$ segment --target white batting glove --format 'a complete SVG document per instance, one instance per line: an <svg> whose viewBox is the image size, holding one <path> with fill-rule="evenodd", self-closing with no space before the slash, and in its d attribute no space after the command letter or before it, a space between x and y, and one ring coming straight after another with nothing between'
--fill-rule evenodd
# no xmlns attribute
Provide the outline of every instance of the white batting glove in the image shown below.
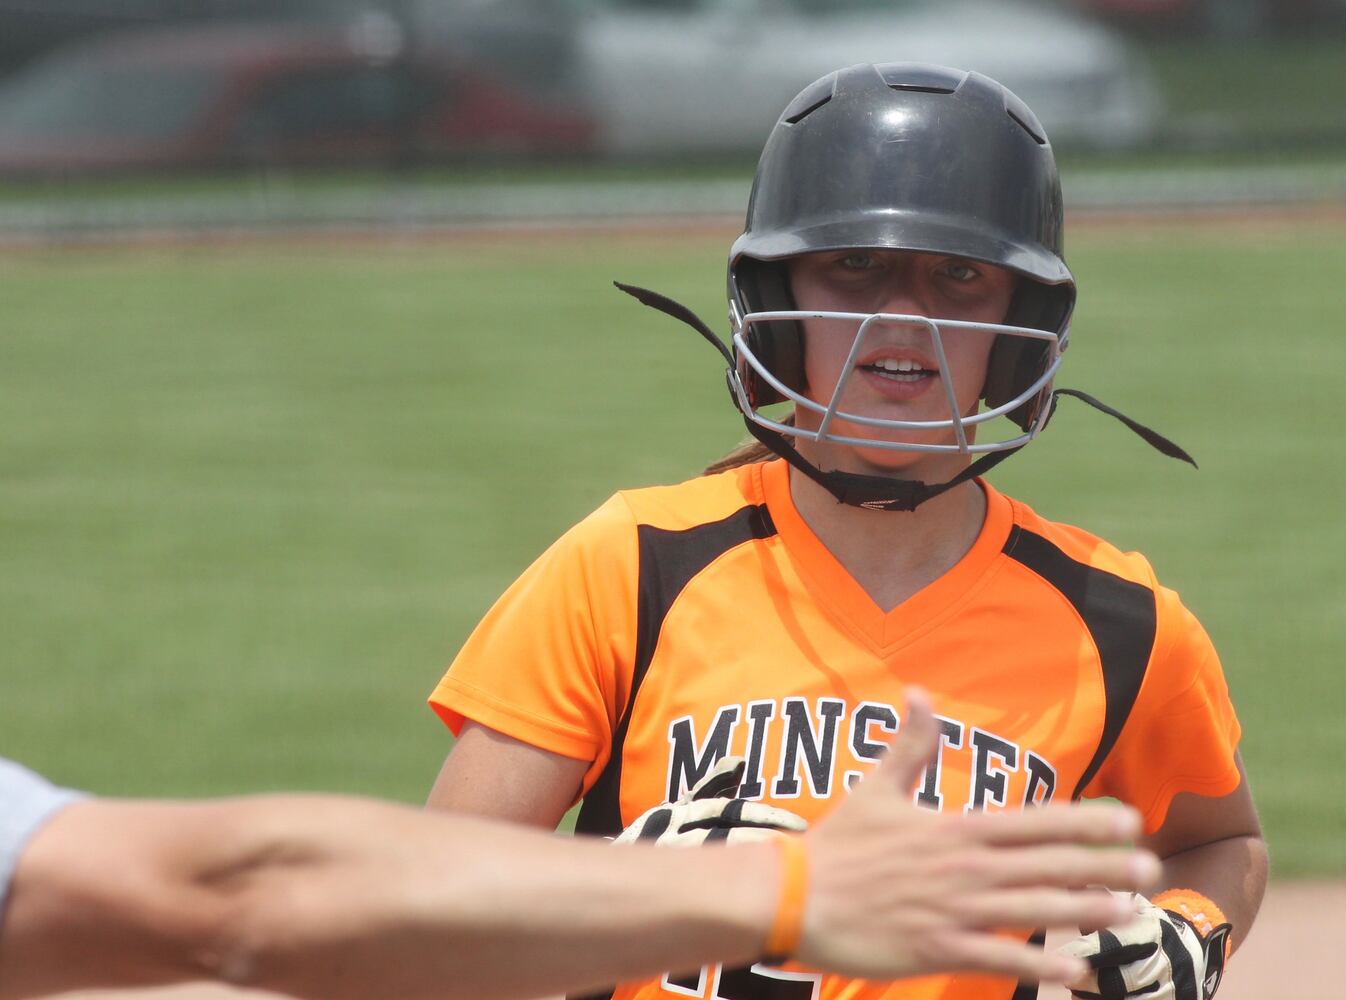
<svg viewBox="0 0 1346 1000"><path fill-rule="evenodd" d="M615 839L614 843L651 842L661 846L695 846L707 842L723 841L737 843L766 839L781 831L800 832L808 827L805 820L791 812L736 797L747 765L742 757L725 757L677 801L656 806L642 814Z"/></svg>
<svg viewBox="0 0 1346 1000"><path fill-rule="evenodd" d="M1062 953L1082 958L1090 964L1090 973L1069 985L1073 996L1087 1000L1124 1000L1138 996L1150 1000L1210 1000L1218 988L1224 969L1226 941L1232 927L1225 922L1204 935L1182 915L1155 905L1139 894L1116 894L1131 896L1139 915L1121 927L1106 928L1080 937L1060 948Z"/></svg>

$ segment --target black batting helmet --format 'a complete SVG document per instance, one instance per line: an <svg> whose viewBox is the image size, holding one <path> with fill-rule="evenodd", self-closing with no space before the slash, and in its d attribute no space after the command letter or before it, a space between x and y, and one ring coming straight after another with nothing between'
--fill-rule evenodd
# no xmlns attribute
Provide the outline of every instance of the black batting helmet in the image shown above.
<svg viewBox="0 0 1346 1000"><path fill-rule="evenodd" d="M980 74L929 64L857 65L831 73L804 89L785 109L766 142L753 185L743 234L734 242L727 265L731 320L737 332L745 315L795 308L783 259L799 254L852 248L908 250L951 255L998 265L1020 278L1004 325L1049 332L1057 338L1037 339L1005 333L997 334L983 395L989 407L1000 407L1037 388L1005 414L1031 435L1044 423L1054 373L1076 296L1075 282L1063 259L1063 205L1056 164L1046 134L1032 111L1008 89ZM803 388L802 329L797 319L754 322L743 334L751 355L788 387ZM739 377L753 409L784 398L746 362L742 350L736 352Z"/></svg>

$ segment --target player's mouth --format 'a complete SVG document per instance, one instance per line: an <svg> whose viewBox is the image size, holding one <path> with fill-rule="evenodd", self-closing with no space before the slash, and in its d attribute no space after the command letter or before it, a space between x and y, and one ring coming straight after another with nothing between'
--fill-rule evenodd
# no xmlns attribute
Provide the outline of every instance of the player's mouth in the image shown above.
<svg viewBox="0 0 1346 1000"><path fill-rule="evenodd" d="M912 360L886 359L875 363L861 366L862 369L884 378L900 382L914 382L926 378L934 377L938 375L937 371L923 367L920 363Z"/></svg>
<svg viewBox="0 0 1346 1000"><path fill-rule="evenodd" d="M867 376L866 381L877 388L887 397L900 399L908 399L920 394L937 380L940 374L934 363L915 354L906 352L894 353L890 349L865 358L856 367Z"/></svg>

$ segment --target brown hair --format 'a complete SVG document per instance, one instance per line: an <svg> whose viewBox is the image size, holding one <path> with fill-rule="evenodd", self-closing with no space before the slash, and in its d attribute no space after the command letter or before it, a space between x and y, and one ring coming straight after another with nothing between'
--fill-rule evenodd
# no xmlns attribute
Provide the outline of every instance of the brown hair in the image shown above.
<svg viewBox="0 0 1346 1000"><path fill-rule="evenodd" d="M702 474L711 475L747 465L775 458L775 454L758 441L754 439L739 445L722 457L707 466ZM782 418L781 423L792 426L794 422L794 414Z"/></svg>

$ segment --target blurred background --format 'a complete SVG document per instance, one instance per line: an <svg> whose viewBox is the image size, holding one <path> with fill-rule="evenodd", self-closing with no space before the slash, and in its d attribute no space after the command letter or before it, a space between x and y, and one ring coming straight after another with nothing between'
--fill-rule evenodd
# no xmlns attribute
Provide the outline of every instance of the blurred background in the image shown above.
<svg viewBox="0 0 1346 1000"><path fill-rule="evenodd" d="M1116 424L1065 401L1047 434L992 477L1043 512L1144 551L1207 625L1221 650L1246 730L1243 748L1281 875L1346 873L1346 803L1335 766L1346 747L1340 637L1346 622L1346 451L1335 423L1346 364L1346 0L0 0L0 633L5 639L0 748L63 781L109 794L205 795L303 786L420 801L450 743L423 701L470 628L509 581L552 540L617 488L686 478L742 439L715 358L696 338L610 289L612 278L662 289L722 326L724 253L739 229L759 146L790 96L824 72L857 61L930 60L983 71L1017 90L1045 123L1063 164L1070 260L1082 289L1062 383L1094 392L1189 448L1201 472L1159 458Z"/></svg>
<svg viewBox="0 0 1346 1000"><path fill-rule="evenodd" d="M85 238L109 231L218 231L234 227L418 229L480 221L736 214L762 139L791 95L832 68L857 62L906 59L975 68L1008 84L1035 109L1067 163L1072 207L1300 202L1343 195L1346 0L268 0L0 0L0 180L0 240ZM1135 169L1164 172L1138 181Z"/></svg>

